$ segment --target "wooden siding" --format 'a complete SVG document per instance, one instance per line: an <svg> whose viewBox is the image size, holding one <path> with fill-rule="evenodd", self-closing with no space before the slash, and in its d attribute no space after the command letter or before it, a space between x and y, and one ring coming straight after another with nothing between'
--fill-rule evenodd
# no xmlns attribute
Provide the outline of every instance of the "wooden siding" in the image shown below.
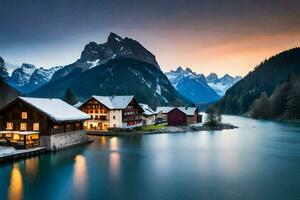
<svg viewBox="0 0 300 200"><path fill-rule="evenodd" d="M51 119L32 106L23 101L19 99L16 99L10 104L2 110L0 112L0 130L6 130L7 122L13 122L13 131L20 131L20 123L26 123L27 127L27 131L33 131L33 123L39 123L39 129L40 135L49 135L62 133L72 131L78 130L82 130L83 126L83 122L79 121L69 122L55 122ZM22 119L21 114L23 112L27 112L27 119Z"/></svg>

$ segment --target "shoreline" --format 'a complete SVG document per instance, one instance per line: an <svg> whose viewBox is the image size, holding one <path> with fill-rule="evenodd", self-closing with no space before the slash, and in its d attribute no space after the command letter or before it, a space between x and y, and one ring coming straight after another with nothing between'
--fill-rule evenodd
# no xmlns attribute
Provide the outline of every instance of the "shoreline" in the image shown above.
<svg viewBox="0 0 300 200"><path fill-rule="evenodd" d="M238 128L238 127L228 123L223 123L213 127L205 126L193 126L195 125L187 126L171 126L160 129L149 131L135 131L131 130L121 131L109 131L105 132L91 131L87 131L87 135L92 136L138 136L146 134L150 135L151 134L163 134L182 133L192 132L209 131L218 131L234 129Z"/></svg>

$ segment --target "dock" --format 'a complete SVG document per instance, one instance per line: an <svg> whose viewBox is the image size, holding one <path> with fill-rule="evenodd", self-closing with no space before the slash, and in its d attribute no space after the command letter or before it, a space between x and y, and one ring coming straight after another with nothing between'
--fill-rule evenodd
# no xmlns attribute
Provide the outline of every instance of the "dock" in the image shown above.
<svg viewBox="0 0 300 200"><path fill-rule="evenodd" d="M2 153L2 155L0 151L0 162L7 161L12 161L21 158L29 157L40 154L46 152L46 148L44 147L37 147L35 148L25 149L15 150L11 152L6 153Z"/></svg>

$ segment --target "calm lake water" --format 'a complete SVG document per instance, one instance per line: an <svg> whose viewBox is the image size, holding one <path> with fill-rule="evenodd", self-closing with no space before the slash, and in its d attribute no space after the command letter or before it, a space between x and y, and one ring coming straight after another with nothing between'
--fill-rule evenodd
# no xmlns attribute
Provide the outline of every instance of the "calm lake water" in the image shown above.
<svg viewBox="0 0 300 200"><path fill-rule="evenodd" d="M47 154L8 164L0 165L0 199L63 199L147 199L151 200L158 199L262 199L300 199L300 123L261 121L235 116L224 116L223 121L233 123L241 128L233 130L191 133L148 135L137 137L95 137L95 142L90 144L51 154Z"/></svg>

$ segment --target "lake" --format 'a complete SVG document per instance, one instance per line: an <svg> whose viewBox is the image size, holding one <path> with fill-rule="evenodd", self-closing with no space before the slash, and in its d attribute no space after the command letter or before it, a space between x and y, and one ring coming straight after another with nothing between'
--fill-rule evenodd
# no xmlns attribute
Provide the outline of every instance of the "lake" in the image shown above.
<svg viewBox="0 0 300 200"><path fill-rule="evenodd" d="M223 116L223 121L239 126L239 129L219 131L208 131L204 132L148 135L132 137L93 137L96 142L67 150L45 154L11 163L0 165L0 189L1 199L79 199L147 199L151 200L158 199L262 199L300 199L300 123L255 120L236 116Z"/></svg>

